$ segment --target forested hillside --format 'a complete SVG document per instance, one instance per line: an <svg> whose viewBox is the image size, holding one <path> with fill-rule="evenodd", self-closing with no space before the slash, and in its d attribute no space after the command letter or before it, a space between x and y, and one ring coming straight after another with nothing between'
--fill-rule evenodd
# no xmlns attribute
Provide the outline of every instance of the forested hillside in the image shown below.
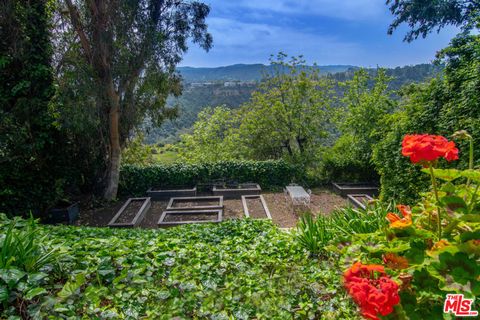
<svg viewBox="0 0 480 320"><path fill-rule="evenodd" d="M236 64L234 65L211 68L202 68L182 67L176 68L181 74L185 82L199 82L225 80L250 81L260 81L264 72L271 72L273 69L271 65L255 64ZM318 66L314 68L321 74L325 74L343 72L356 67L349 65L329 65L325 66Z"/></svg>
<svg viewBox="0 0 480 320"><path fill-rule="evenodd" d="M182 96L176 99L170 98L167 104L179 107L179 115L175 120L167 121L159 128L152 128L147 120L145 126L146 133L145 142L151 144L158 143L163 144L176 142L181 134L188 131L195 121L199 112L209 106L214 107L220 105L224 105L229 108L237 108L250 99L252 93L257 87L256 79L260 81L262 72L269 72L270 66L265 66L260 64L250 65L239 64L225 67L213 68L196 68L184 67L178 68L184 80L184 90ZM390 83L390 89L395 90L408 83L421 82L434 77L441 71L443 67L430 64L419 64L419 65L399 67L386 70L386 75L394 78ZM337 82L341 82L351 79L358 67L348 66L318 66L319 73L332 78ZM373 74L376 69L368 69L369 73ZM340 91L342 87L336 86L336 92Z"/></svg>

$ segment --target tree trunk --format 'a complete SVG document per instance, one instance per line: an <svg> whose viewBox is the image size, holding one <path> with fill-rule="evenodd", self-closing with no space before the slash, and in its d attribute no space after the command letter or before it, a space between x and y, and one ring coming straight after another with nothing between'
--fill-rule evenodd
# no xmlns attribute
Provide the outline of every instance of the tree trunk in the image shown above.
<svg viewBox="0 0 480 320"><path fill-rule="evenodd" d="M111 201L116 199L117 195L120 172L121 152L119 122L119 97L113 86L112 82L107 90L108 100L110 102L109 121L109 141L110 146L107 170L107 183L103 199Z"/></svg>

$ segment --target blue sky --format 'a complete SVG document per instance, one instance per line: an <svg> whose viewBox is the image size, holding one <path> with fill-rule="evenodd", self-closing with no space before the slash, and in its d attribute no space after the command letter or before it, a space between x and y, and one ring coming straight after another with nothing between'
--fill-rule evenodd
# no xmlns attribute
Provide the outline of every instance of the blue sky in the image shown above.
<svg viewBox="0 0 480 320"><path fill-rule="evenodd" d="M446 28L438 34L432 34L426 39L419 39L410 44L402 41L407 27L399 28L392 36L387 35L387 29L393 18L383 0L204 0L212 9L207 21L214 40L213 47L208 53L192 44L181 65L199 67L211 67L242 63L267 63L270 55L282 51L290 55L303 55L309 64L316 62L320 65L343 64L371 67L380 66L391 67L431 62L434 58L435 52L447 45L456 32L454 28Z"/></svg>

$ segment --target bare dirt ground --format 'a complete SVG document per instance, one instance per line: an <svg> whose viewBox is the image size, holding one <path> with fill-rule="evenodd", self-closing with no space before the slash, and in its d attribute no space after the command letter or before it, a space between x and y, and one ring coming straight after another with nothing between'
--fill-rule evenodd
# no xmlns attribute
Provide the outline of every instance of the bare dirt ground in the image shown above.
<svg viewBox="0 0 480 320"><path fill-rule="evenodd" d="M311 197L311 203L309 207L293 207L290 199L286 198L283 193L271 193L267 192L263 194L274 223L283 228L289 228L295 226L300 216L304 212L309 211L315 214L328 214L336 208L344 207L348 205L347 199L343 198L327 189L313 189ZM76 223L77 225L92 226L106 226L127 199L124 199L105 207L87 210L81 210L79 219ZM168 201L152 201L151 206L140 226L144 228L157 228L157 223L162 213L167 208ZM242 202L239 198L234 200L224 200L224 207L223 218L227 219L244 218Z"/></svg>

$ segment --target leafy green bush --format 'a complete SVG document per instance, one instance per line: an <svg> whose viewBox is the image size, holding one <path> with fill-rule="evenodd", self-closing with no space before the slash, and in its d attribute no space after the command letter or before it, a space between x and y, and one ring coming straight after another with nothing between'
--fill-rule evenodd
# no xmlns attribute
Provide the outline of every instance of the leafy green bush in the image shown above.
<svg viewBox="0 0 480 320"><path fill-rule="evenodd" d="M63 279L55 281L45 273L36 295L28 307L21 310L24 317L48 318L149 319L314 319L356 319L355 309L341 290L338 269L334 267L334 262L309 259L290 233L279 230L269 221L245 219L224 222L220 224L191 225L163 230L120 229L41 226L40 234L48 234L51 241L63 245L65 254ZM0 318L7 318L12 315L19 316L19 309L11 305L0 310ZM0 276L5 278L0 270Z"/></svg>
<svg viewBox="0 0 480 320"><path fill-rule="evenodd" d="M346 134L339 138L332 147L323 152L323 156L321 166L321 171L320 176L327 182L361 182L370 181L375 182L379 179L378 175L370 162L369 157L360 157L359 155L364 154L357 147L357 143L352 135Z"/></svg>
<svg viewBox="0 0 480 320"><path fill-rule="evenodd" d="M143 167L133 166L127 165L122 167L119 189L121 194L142 195L151 187L164 187L193 186L199 183L207 183L217 179L222 179L231 180L239 182L252 182L259 183L263 189L269 189L282 187L295 180L301 178L300 171L297 167L280 160L281 161L225 161L213 163L199 164L186 164L158 165Z"/></svg>

